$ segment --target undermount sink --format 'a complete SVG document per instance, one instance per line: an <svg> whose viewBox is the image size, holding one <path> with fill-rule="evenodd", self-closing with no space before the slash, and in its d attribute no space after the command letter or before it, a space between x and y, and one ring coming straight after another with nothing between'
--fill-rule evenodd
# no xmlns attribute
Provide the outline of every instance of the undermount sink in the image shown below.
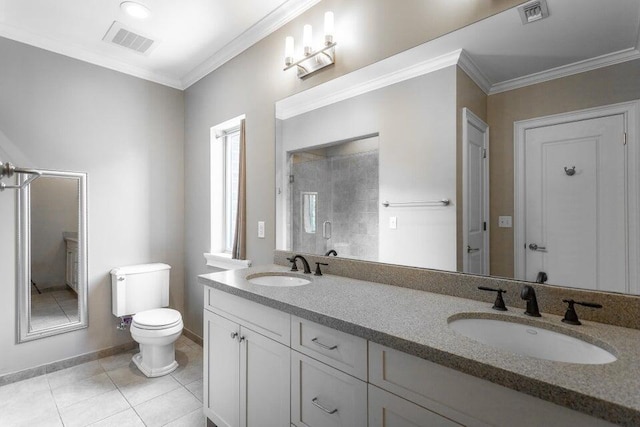
<svg viewBox="0 0 640 427"><path fill-rule="evenodd" d="M483 318L460 318L449 321L449 327L456 332L475 341L504 350L510 351L517 354L553 361L581 364L604 364L616 361L617 357L600 347L575 337L545 329L524 324L507 321Z"/></svg>
<svg viewBox="0 0 640 427"><path fill-rule="evenodd" d="M290 273L258 273L247 276L247 279L250 283L258 285L276 287L293 287L307 285L311 283L311 280L309 280L303 276Z"/></svg>

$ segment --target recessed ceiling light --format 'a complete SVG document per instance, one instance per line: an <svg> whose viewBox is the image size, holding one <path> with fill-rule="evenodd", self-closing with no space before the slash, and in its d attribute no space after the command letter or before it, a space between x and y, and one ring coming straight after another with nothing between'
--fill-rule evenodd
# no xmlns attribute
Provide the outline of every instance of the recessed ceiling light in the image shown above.
<svg viewBox="0 0 640 427"><path fill-rule="evenodd" d="M120 4L121 9L130 16L137 19L147 19L151 14L150 9L143 5L139 3L131 1L125 1Z"/></svg>

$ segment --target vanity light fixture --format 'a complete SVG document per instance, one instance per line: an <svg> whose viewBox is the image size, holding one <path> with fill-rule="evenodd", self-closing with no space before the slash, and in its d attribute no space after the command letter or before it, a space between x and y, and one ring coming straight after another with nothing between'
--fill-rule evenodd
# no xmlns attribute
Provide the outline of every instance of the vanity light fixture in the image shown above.
<svg viewBox="0 0 640 427"><path fill-rule="evenodd" d="M297 67L297 77L302 78L323 68L335 63L335 48L336 44L334 41L334 17L333 12L325 12L324 21L324 28L325 32L324 39L324 46L318 50L314 50L313 45L313 32L311 24L303 26L303 58L296 60L294 57L294 38L290 36L285 38L285 70L295 67Z"/></svg>
<svg viewBox="0 0 640 427"><path fill-rule="evenodd" d="M133 1L125 1L120 4L120 8L128 15L134 18L142 20L147 19L151 14L151 10L144 5Z"/></svg>

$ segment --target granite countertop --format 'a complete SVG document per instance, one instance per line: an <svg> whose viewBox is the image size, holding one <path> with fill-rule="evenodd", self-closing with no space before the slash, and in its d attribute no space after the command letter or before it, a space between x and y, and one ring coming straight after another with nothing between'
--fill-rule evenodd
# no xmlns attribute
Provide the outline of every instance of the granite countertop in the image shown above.
<svg viewBox="0 0 640 427"><path fill-rule="evenodd" d="M586 321L580 327L563 324L560 316L543 313L543 317L534 319L524 315L522 309L512 307L506 312L492 311L490 303L330 275L318 276L304 275L313 284L296 287L274 287L255 285L245 279L250 274L274 272L289 272L288 268L276 264L202 275L198 277L200 283L369 340L579 411L623 425L640 425L640 330L631 329ZM520 355L481 344L454 332L448 326L448 319L462 317L508 318L512 321L529 324L572 335L607 349L619 358L616 362L600 365L583 365L549 361Z"/></svg>

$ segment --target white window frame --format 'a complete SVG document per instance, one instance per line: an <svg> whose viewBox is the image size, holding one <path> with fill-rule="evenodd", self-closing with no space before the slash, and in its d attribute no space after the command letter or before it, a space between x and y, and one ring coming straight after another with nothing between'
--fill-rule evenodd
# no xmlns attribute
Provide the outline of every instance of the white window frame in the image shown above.
<svg viewBox="0 0 640 427"><path fill-rule="evenodd" d="M227 245L227 234L226 230L228 217L226 197L228 182L228 170L225 166L227 162L226 137L239 129L241 121L246 117L241 115L212 127L210 134L210 173L211 193L210 201L211 223L211 243L210 252L204 254L208 266L225 269L235 269L248 267L252 264L250 260L234 260Z"/></svg>

